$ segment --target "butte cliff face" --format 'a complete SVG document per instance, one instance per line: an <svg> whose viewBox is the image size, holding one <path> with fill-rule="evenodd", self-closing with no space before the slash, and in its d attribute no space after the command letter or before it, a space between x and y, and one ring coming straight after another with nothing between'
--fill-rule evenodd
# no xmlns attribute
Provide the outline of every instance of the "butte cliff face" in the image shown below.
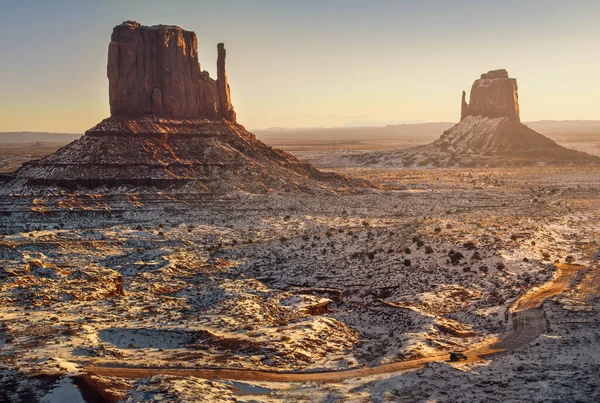
<svg viewBox="0 0 600 403"><path fill-rule="evenodd" d="M501 69L482 74L480 79L476 80L472 86L470 94L470 103L466 103L466 93L463 91L461 115L461 122L468 116L483 116L492 119L506 117L514 121L520 122L520 114L518 98L518 88L516 79L509 78L507 70Z"/></svg>
<svg viewBox="0 0 600 403"><path fill-rule="evenodd" d="M549 164L600 164L600 158L581 152L562 147L552 140L522 124L520 118L518 87L516 79L510 78L507 71L502 69L490 71L481 75L472 85L469 103L466 98L466 92L462 92L461 113L461 121L443 134L440 138L431 144L404 150L394 150L353 155L347 157L351 165L376 166L405 166L460 167L511 166Z"/></svg>
<svg viewBox="0 0 600 403"><path fill-rule="evenodd" d="M162 25L147 27L132 21L128 21L114 28L109 46L107 74L109 81L109 98L111 114L115 116L141 117L148 115L164 116L174 118L213 118L222 117L235 122L235 114L231 101L225 66L225 49L223 44L218 44L217 80L212 79L207 71L202 71L198 59L198 43L195 33L173 26Z"/></svg>
<svg viewBox="0 0 600 403"><path fill-rule="evenodd" d="M14 181L30 186L59 186L70 189L124 186L149 186L163 188L191 186L190 191L220 193L235 190L259 193L274 189L311 191L319 189L359 188L372 185L366 182L351 180L336 174L322 172L289 154L269 147L237 123L226 72L226 52L223 44L218 44L217 79L213 80L206 71L202 71L198 62L197 39L195 33L173 26L143 26L136 22L128 21L114 28L108 52L108 73L111 116L86 132L84 136L43 159L24 164L14 175Z"/></svg>

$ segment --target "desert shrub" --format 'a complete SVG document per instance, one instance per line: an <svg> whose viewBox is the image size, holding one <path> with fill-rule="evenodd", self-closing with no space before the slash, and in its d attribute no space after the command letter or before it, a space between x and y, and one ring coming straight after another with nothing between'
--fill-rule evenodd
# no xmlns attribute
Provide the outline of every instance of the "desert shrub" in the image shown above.
<svg viewBox="0 0 600 403"><path fill-rule="evenodd" d="M476 247L474 242L470 241L468 241L464 243L463 246L464 247L468 250L472 250Z"/></svg>
<svg viewBox="0 0 600 403"><path fill-rule="evenodd" d="M449 257L451 262L455 265L459 263L459 261L463 259L464 257L464 255L462 253L451 250L448 254Z"/></svg>

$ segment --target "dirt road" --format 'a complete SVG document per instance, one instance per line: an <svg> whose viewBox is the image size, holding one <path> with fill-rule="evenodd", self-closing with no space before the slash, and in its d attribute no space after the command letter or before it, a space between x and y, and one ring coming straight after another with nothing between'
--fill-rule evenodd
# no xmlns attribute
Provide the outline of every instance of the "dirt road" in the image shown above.
<svg viewBox="0 0 600 403"><path fill-rule="evenodd" d="M586 268L583 266L575 265L557 264L558 271L555 279L534 290L523 295L516 303L512 315L511 328L501 335L499 341L488 348L491 350L500 350L490 354L482 353L478 354L483 357L487 357L515 350L527 344L541 335L544 329L544 323L543 312L541 308L545 300L553 296L560 294L567 289L574 280L579 272Z"/></svg>
<svg viewBox="0 0 600 403"><path fill-rule="evenodd" d="M210 379L250 381L289 382L308 382L312 381L327 382L338 381L354 378L358 378L419 368L430 362L437 361L447 361L448 354L426 358L351 370L305 373L292 373L228 369L162 368L143 367L143 368L96 366L90 366L83 369L88 374L126 378L144 378L159 374ZM557 275L553 280L540 287L525 294L516 302L510 329L503 333L497 341L465 352L468 357L467 362L474 362L518 349L535 339L543 332L544 326L543 313L541 307L545 300L564 291L575 279L578 273L583 270L583 265L557 265Z"/></svg>

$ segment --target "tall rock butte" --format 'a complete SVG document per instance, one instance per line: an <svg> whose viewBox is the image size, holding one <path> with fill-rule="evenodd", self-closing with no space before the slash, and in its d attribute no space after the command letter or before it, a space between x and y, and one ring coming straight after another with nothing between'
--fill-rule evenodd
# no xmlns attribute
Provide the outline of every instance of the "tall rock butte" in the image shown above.
<svg viewBox="0 0 600 403"><path fill-rule="evenodd" d="M160 25L148 27L133 21L127 21L114 28L109 46L107 73L109 81L109 98L111 114L115 116L139 117L149 115L154 115L175 118L213 118L222 117L229 120L236 121L234 109L232 105L225 67L225 49L223 44L218 44L217 80L212 79L207 71L202 71L198 59L198 42L195 33L175 26Z"/></svg>
<svg viewBox="0 0 600 403"><path fill-rule="evenodd" d="M461 119L459 123L443 133L439 139L428 145L402 150L392 150L351 155L344 157L353 165L374 166L439 167L461 167L518 166L543 164L552 165L600 164L600 158L581 152L563 147L550 139L521 123L517 80L509 77L507 70L502 69L487 72L474 82L471 89L469 104L466 99L466 92L462 92Z"/></svg>
<svg viewBox="0 0 600 403"><path fill-rule="evenodd" d="M480 78L473 83L470 94L470 103L466 103L466 92L463 91L462 97L461 122L468 116L484 116L492 119L496 118L507 117L512 120L520 122L520 115L518 95L518 88L516 79L510 78L506 70L502 69L482 74Z"/></svg>
<svg viewBox="0 0 600 403"><path fill-rule="evenodd" d="M212 193L239 191L259 193L275 190L325 191L371 187L370 183L320 171L288 153L269 147L236 122L226 70L226 52L223 44L218 44L217 79L212 79L207 71L202 71L198 59L198 45L195 33L173 26L158 25L146 28L133 20L114 27L108 51L109 96L111 116L86 132L84 136L42 159L28 162L13 174L16 186L58 186L69 189L149 186L157 188L188 186L189 192Z"/></svg>

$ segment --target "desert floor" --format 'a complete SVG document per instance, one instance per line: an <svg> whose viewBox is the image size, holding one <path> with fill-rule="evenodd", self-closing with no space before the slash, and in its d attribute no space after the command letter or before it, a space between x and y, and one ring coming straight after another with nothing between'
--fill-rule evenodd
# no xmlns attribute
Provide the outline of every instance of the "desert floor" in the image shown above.
<svg viewBox="0 0 600 403"><path fill-rule="evenodd" d="M230 194L225 196L117 189L69 193L60 190L0 194L0 401L136 401L412 401L597 401L600 395L600 316L598 251L600 247L600 168L539 167L512 169L347 169L339 172L381 183L381 189L354 194ZM458 363L447 362L450 351L466 351L469 360Z"/></svg>

